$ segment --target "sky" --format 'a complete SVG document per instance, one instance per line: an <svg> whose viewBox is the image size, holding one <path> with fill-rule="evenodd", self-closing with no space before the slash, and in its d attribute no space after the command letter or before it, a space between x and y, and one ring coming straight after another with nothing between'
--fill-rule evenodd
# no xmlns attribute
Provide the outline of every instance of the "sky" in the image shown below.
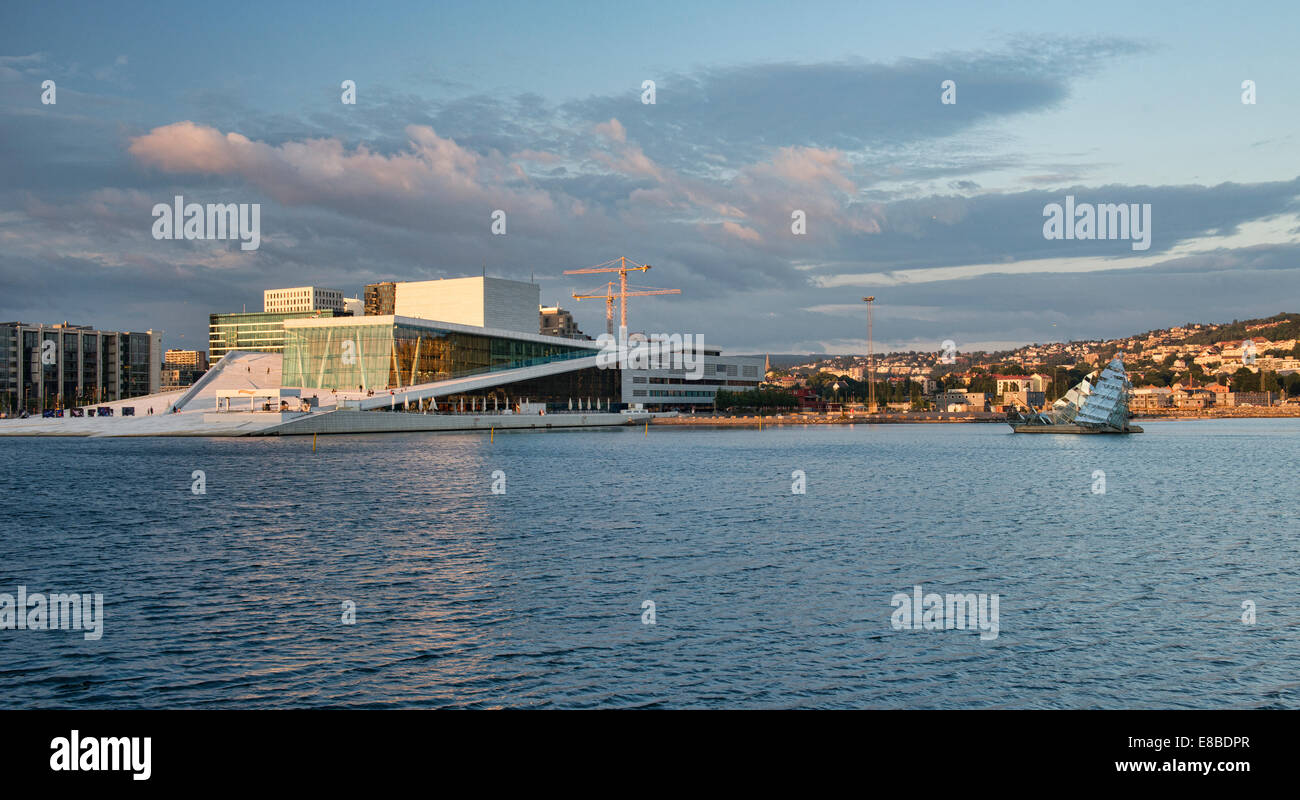
<svg viewBox="0 0 1300 800"><path fill-rule="evenodd" d="M604 303L570 296L602 289L599 278L561 274L623 256L652 265L632 285L682 290L680 295L630 299L631 329L696 334L732 353L866 352L863 295L873 295L876 350L995 349L1036 342L1119 336L1187 322L1221 322L1300 310L1300 93L1294 44L1300 10L1292 4L1131 3L752 3L343 3L234 2L205 7L152 2L9 4L0 9L0 320L77 323L118 330L163 330L165 347L206 348L208 313L260 309L264 289L317 284L357 296L366 282L479 275L538 281L544 303L569 307L586 333L603 332ZM245 251L238 240L155 239L153 209L178 195L188 203L260 203L260 246ZM1070 195L1080 204L1150 204L1150 247L1135 251L1130 240L1045 239L1044 209ZM341 83L355 81L355 104L343 104ZM956 102L943 103L943 81L954 81ZM497 210L505 212L505 235L491 232ZM46 80L55 82L55 103L42 103ZM1242 103L1246 80L1254 81L1255 103ZM655 81L655 103L643 102L646 80Z"/></svg>

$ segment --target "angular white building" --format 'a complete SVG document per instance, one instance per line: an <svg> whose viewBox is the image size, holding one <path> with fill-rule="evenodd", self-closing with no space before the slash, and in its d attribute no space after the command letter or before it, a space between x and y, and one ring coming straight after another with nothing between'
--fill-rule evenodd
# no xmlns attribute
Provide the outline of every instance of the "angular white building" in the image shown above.
<svg viewBox="0 0 1300 800"><path fill-rule="evenodd" d="M463 325L534 334L539 332L540 285L533 283L486 277L463 278L420 281L396 282L393 315L401 317L447 322Z"/></svg>

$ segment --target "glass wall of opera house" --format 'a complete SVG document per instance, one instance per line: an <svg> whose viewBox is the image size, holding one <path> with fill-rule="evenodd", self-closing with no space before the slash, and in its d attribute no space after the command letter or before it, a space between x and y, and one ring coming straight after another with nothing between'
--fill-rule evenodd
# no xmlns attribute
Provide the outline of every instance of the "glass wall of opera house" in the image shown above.
<svg viewBox="0 0 1300 800"><path fill-rule="evenodd" d="M283 380L286 385L323 389L354 388L365 391L431 383L481 373L508 370L595 355L595 343L393 316L370 316L288 320L284 323L285 333Z"/></svg>

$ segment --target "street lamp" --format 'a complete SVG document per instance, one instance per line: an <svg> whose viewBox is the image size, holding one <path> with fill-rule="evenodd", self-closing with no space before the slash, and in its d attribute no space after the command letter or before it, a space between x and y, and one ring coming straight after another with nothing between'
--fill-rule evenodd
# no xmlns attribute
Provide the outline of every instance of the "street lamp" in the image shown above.
<svg viewBox="0 0 1300 800"><path fill-rule="evenodd" d="M872 305L875 300L875 296L863 297L863 301L867 303L868 319L868 413L874 413L875 409L874 392L874 379L875 375L874 364L874 353L872 327Z"/></svg>

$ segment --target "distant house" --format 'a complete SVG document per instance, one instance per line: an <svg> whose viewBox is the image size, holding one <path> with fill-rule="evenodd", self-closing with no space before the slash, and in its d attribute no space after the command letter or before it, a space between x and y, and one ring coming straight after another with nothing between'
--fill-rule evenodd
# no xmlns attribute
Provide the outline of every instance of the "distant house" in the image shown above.
<svg viewBox="0 0 1300 800"><path fill-rule="evenodd" d="M1130 408L1134 410L1152 410L1172 407L1173 403L1172 396L1173 390L1168 387L1147 386L1135 389L1131 392L1130 401Z"/></svg>
<svg viewBox="0 0 1300 800"><path fill-rule="evenodd" d="M953 411L959 412L970 411L987 411L987 400L985 394L980 392L968 392L964 390L952 390L935 394L933 398L934 409L942 412Z"/></svg>
<svg viewBox="0 0 1300 800"><path fill-rule="evenodd" d="M1022 407L1026 406L1037 409L1042 408L1046 403L1046 392L1023 389L1016 392L1006 392L1001 395L1002 405Z"/></svg>
<svg viewBox="0 0 1300 800"><path fill-rule="evenodd" d="M1176 388L1171 394L1173 406L1182 409L1201 409L1213 406L1215 399L1214 393L1198 387L1190 387L1186 388Z"/></svg>

